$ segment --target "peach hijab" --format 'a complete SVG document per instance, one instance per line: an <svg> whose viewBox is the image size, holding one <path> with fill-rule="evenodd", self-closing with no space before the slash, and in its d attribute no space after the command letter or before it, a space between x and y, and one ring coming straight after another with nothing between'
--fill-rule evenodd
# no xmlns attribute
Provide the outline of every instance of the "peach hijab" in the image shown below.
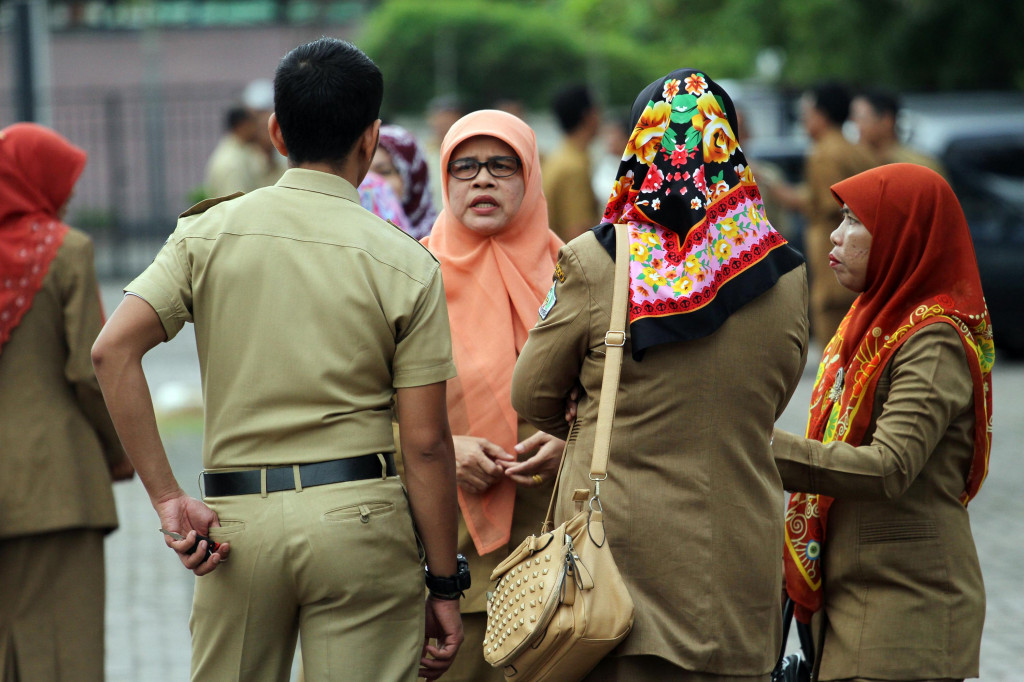
<svg viewBox="0 0 1024 682"><path fill-rule="evenodd" d="M452 434L484 437L511 453L518 440L518 418L510 403L512 371L550 285L561 241L548 227L546 200L542 194L539 155L534 132L523 120L502 111L484 110L468 114L453 125L442 142L440 159L443 208L424 244L439 260L445 287L458 377L448 382L447 401ZM465 140L478 136L492 136L510 145L520 159L525 188L521 206L502 232L487 237L466 228L455 216L449 204L447 166L454 149ZM516 484L505 479L479 495L458 490L460 508L478 552L482 555L505 546L509 542Z"/></svg>

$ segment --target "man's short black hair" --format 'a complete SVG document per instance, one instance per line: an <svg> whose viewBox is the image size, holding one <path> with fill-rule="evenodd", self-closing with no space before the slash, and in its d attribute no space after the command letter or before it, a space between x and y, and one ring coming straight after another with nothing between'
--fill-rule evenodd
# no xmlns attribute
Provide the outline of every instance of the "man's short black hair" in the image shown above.
<svg viewBox="0 0 1024 682"><path fill-rule="evenodd" d="M880 89L870 89L858 93L858 97L863 98L871 107L878 116L891 116L894 121L897 117L900 107L900 102L898 96L892 92Z"/></svg>
<svg viewBox="0 0 1024 682"><path fill-rule="evenodd" d="M840 127L844 124L849 115L851 97L847 88L839 82L827 82L816 85L809 90L814 108L821 112L833 124Z"/></svg>
<svg viewBox="0 0 1024 682"><path fill-rule="evenodd" d="M556 118L563 132L570 135L580 126L588 112L594 108L594 103L590 91L585 85L575 84L564 88L558 91L552 100L552 108Z"/></svg>
<svg viewBox="0 0 1024 682"><path fill-rule="evenodd" d="M242 124L251 119L253 115L246 107L238 105L228 109L225 116L225 122L226 130L230 132L236 130Z"/></svg>
<svg viewBox="0 0 1024 682"><path fill-rule="evenodd" d="M383 94L383 80L381 72L371 59L350 42L325 37L295 48L282 58L275 73L274 84L275 113L292 163L326 162L331 163L341 162L349 155L357 139L378 117Z"/></svg>

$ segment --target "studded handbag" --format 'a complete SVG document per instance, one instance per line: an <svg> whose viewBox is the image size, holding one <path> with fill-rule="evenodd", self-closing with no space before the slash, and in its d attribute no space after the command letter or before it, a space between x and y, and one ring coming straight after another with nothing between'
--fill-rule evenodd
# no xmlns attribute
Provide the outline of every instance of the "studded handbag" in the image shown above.
<svg viewBox="0 0 1024 682"><path fill-rule="evenodd" d="M606 479L612 426L624 345L629 256L625 225L616 225L616 264L611 325L605 336L606 357L590 476L595 488L574 490L575 515L552 531L554 505L559 489L557 478L541 533L529 537L490 574L495 587L488 593L486 634L483 643L484 657L493 667L502 667L506 679L518 682L572 682L582 679L603 657L630 633L635 608L607 544L599 484Z"/></svg>

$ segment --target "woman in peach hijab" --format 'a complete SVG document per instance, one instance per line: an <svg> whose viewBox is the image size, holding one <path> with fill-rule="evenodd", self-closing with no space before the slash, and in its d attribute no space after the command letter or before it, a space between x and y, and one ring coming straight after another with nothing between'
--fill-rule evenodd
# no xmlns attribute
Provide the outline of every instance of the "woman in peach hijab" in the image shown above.
<svg viewBox="0 0 1024 682"><path fill-rule="evenodd" d="M513 368L551 283L560 241L548 228L546 202L542 192L538 152L534 132L520 119L504 112L487 110L471 113L452 125L441 146L443 209L424 243L440 261L446 291L458 377L448 383L448 409L456 450L458 491L461 514L459 547L470 563L474 584L461 605L467 643L446 675L447 680L502 680L502 672L484 662L480 645L485 630L487 589L490 572L507 555L508 545L540 529L564 442L525 425L512 409L510 395Z"/></svg>

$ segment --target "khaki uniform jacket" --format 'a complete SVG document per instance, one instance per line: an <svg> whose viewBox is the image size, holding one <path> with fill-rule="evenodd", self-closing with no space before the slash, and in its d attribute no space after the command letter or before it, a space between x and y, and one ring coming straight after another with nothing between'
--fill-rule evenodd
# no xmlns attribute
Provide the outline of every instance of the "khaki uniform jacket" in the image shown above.
<svg viewBox="0 0 1024 682"><path fill-rule="evenodd" d="M772 449L787 490L822 493L837 498L830 510L823 554L825 609L828 620L820 672L822 681L853 677L906 680L977 677L985 604L984 586L966 508L959 501L973 453L973 387L962 344L956 332L945 324L934 324L914 334L892 358L879 380L870 425L861 448L838 442L826 444L777 431Z"/></svg>
<svg viewBox="0 0 1024 682"><path fill-rule="evenodd" d="M810 271L811 287L812 326L815 338L822 347L831 339L856 295L839 284L829 266L828 255L832 248L829 236L842 222L841 207L836 201L830 189L833 184L874 167L878 162L867 148L848 142L837 129L825 134L814 146L806 162L805 175L809 192L806 230L804 239L805 253Z"/></svg>
<svg viewBox="0 0 1024 682"><path fill-rule="evenodd" d="M786 273L775 286L731 315L719 330L705 338L649 348L641 362L632 360L628 335L613 426L607 481L600 486L612 552L636 606L633 632L616 651L623 655L656 655L690 671L743 676L765 675L773 668L781 642L781 546L784 524L782 486L769 446L773 425L796 388L804 365L807 343L807 291L804 267ZM562 471L555 524L573 514L572 490L593 487L588 478L605 357L603 342L609 324L615 264L591 232L562 247L559 260L565 281L555 283L555 304L532 331L518 361L513 382L513 404L519 413L540 429L565 437L564 399L577 380L584 388Z"/></svg>
<svg viewBox="0 0 1024 682"><path fill-rule="evenodd" d="M103 323L91 241L83 232L69 229L29 309L0 352L0 539L74 528L115 529L117 522L109 466L126 457L108 415L91 363L90 351Z"/></svg>
<svg viewBox="0 0 1024 682"><path fill-rule="evenodd" d="M579 226L583 225L587 230L600 220L600 209L592 189L590 160L587 152L567 140L557 151L544 160L542 165L543 189L548 209L549 226L563 241L567 242L580 235Z"/></svg>

